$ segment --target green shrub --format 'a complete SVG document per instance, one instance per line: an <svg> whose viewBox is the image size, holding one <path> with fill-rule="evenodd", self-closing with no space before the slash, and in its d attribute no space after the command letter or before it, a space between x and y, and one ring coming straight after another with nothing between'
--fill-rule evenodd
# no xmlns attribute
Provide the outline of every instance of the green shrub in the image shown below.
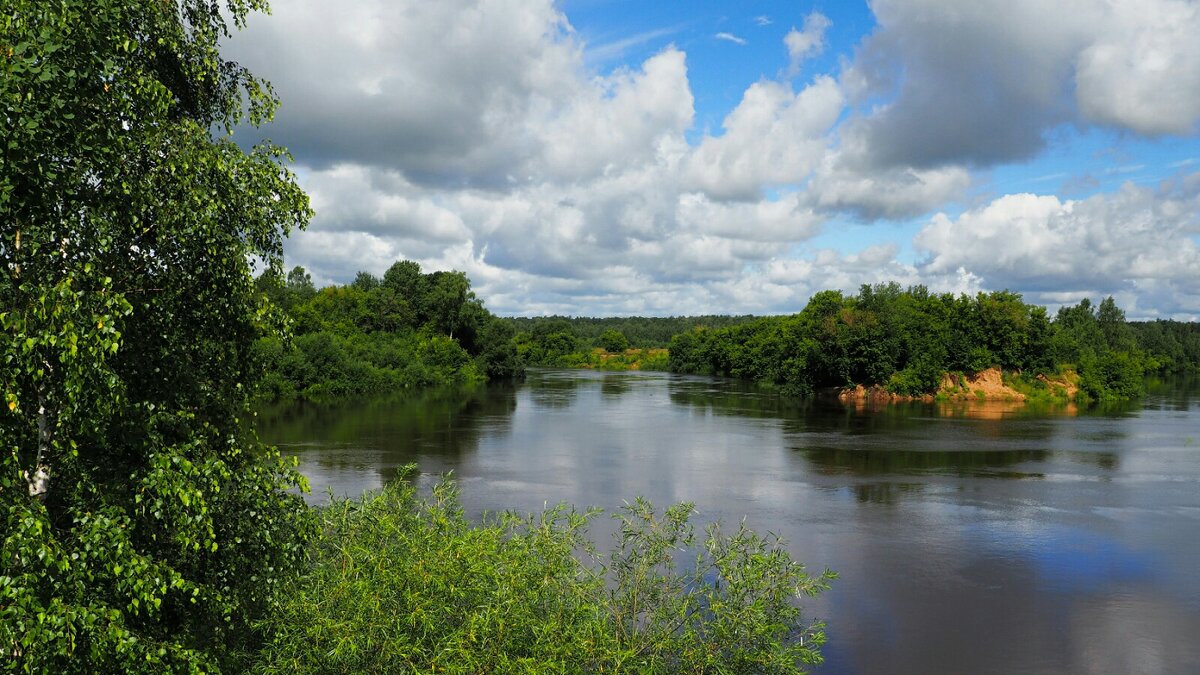
<svg viewBox="0 0 1200 675"><path fill-rule="evenodd" d="M283 608L265 624L270 638L259 665L266 673L345 672L636 672L640 673L711 672L793 673L821 661L822 623L805 623L795 599L827 589L832 572L810 577L777 540L760 536L740 525L731 535L711 525L694 560L682 565L681 550L696 544L689 503L675 506L661 514L640 498L614 515L620 524L611 553L600 555L585 530L598 511L578 512L561 505L534 516L504 515L474 526L465 518L453 483L441 482L425 500L405 481L358 500L336 501L323 511L324 535L313 554L312 567Z"/></svg>
<svg viewBox="0 0 1200 675"><path fill-rule="evenodd" d="M644 371L667 371L670 369L669 364L669 354L666 350L658 351L645 350L643 351L640 369Z"/></svg>
<svg viewBox="0 0 1200 675"><path fill-rule="evenodd" d="M603 332L597 341L596 345L613 354L621 353L630 348L630 343L626 336L616 329L608 329Z"/></svg>

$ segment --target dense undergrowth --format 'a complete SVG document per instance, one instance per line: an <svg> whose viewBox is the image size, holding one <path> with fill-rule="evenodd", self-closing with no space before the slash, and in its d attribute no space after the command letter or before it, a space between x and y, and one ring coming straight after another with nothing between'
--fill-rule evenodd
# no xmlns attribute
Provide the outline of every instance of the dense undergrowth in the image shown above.
<svg viewBox="0 0 1200 675"><path fill-rule="evenodd" d="M260 398L269 401L368 395L434 386L518 377L524 370L512 340L514 332L509 324L491 315L470 289L469 279L461 272L435 272L424 274L416 262L398 261L380 278L361 272L352 284L315 289L305 269L296 266L287 276L265 274L256 281L259 290L279 311L275 319L292 334L289 340L276 336L262 338L255 347L267 374L258 390Z"/></svg>
<svg viewBox="0 0 1200 675"><path fill-rule="evenodd" d="M423 499L408 481L397 481L381 491L355 500L336 501L320 512L324 535L317 541L310 570L279 611L263 625L269 639L258 666L265 673L521 672L626 673L793 673L821 661L819 649L825 638L822 623L806 621L796 599L826 589L834 574L808 575L777 539L760 536L742 526L729 533L711 524L699 538L690 522L693 506L683 503L660 512L641 499L614 513L618 528L610 550L601 553L586 533L599 511L578 512L561 505L531 517L505 514L474 525L465 518L453 483L442 481Z"/></svg>
<svg viewBox="0 0 1200 675"><path fill-rule="evenodd" d="M658 319L640 317L608 320L579 318L548 317L535 319L507 319L512 325L524 328L513 337L512 341L522 363L532 366L591 369L613 371L644 370L666 371L669 367L666 345L668 340L654 339L663 334L663 329L689 325L687 319L680 318ZM635 331L632 338L619 328L624 327ZM609 326L598 332L594 329Z"/></svg>

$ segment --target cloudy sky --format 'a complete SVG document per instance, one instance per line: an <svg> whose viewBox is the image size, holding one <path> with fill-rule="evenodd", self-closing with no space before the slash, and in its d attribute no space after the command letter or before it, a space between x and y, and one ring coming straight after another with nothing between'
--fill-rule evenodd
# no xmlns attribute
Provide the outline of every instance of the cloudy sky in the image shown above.
<svg viewBox="0 0 1200 675"><path fill-rule="evenodd" d="M274 0L273 16L258 16L228 45L227 53L273 83L283 105L263 134L290 148L317 215L308 229L291 237L287 263L308 267L317 283L348 283L359 269L379 274L398 258L416 259L427 269L463 269L491 310L503 315L658 315L798 312L814 291L893 280L953 292L1010 289L1049 306L1113 294L1131 317L1200 319L1200 4L1182 0L946 0L663 2L620 0Z"/></svg>

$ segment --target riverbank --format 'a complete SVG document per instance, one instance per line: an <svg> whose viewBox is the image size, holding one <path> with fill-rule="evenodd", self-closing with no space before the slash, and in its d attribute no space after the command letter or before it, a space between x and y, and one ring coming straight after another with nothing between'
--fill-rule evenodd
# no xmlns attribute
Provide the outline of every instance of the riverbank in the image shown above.
<svg viewBox="0 0 1200 675"><path fill-rule="evenodd" d="M845 387L832 392L840 402L847 403L931 402L938 401L987 401L1024 402L1032 400L1071 402L1075 400L1079 390L1078 384L1079 378L1075 371L1068 369L1053 378L1040 373L1032 378L1020 373L1006 373L997 366L972 374L944 372L937 392L914 396L892 392L883 385Z"/></svg>

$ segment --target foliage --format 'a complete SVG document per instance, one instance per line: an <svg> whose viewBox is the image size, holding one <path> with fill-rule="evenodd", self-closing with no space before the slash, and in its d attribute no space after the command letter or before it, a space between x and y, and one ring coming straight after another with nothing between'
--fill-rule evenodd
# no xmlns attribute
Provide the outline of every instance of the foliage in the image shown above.
<svg viewBox="0 0 1200 675"><path fill-rule="evenodd" d="M232 140L229 129L268 120L276 104L266 85L218 53L219 42L264 3L254 0L133 3L111 0L11 1L0 15L0 269L0 359L5 406L0 411L0 649L10 670L30 672L150 672L236 669L258 640L250 624L269 609L302 555L312 525L302 501L284 491L303 481L240 424L256 363L253 342L268 328L252 285L251 259L279 272L283 235L309 218L308 201L284 166L285 151L268 144L245 150Z"/></svg>
<svg viewBox="0 0 1200 675"><path fill-rule="evenodd" d="M517 333L533 336L558 332L565 333L583 344L601 346L598 341L607 330L615 330L627 337L632 348L666 348L674 335L689 331L698 326L717 328L748 322L754 318L748 315L734 316L706 315L702 316L654 317L571 317L557 316L535 317L513 317L503 319L512 325Z"/></svg>
<svg viewBox="0 0 1200 675"><path fill-rule="evenodd" d="M614 514L618 527L611 553L600 555L585 533L597 510L580 513L561 506L524 518L510 513L474 526L465 518L453 483L441 482L427 499L419 499L410 483L399 482L357 501L337 501L321 513L325 531L307 576L268 625L272 636L259 665L264 672L652 672L799 672L802 665L820 663L823 625L804 623L796 599L826 589L833 573L809 576L776 539L758 536L743 525L726 535L717 524L709 527L694 560L683 563L681 551L697 545L688 503L659 512L642 499Z"/></svg>
<svg viewBox="0 0 1200 675"><path fill-rule="evenodd" d="M1129 324L1139 348L1149 356L1151 369L1163 372L1200 372L1200 324L1163 320L1149 322L1133 322Z"/></svg>
<svg viewBox="0 0 1200 675"><path fill-rule="evenodd" d="M1163 363L1188 363L1187 332L1163 323L1144 328L1129 325L1111 297L1102 301L1097 312L1087 299L1074 307L1063 307L1052 322L1044 308L1024 303L1019 295L1006 291L957 296L932 294L920 286L903 290L895 283L862 287L858 295L847 297L836 291L817 292L801 313L787 317L767 317L714 330L699 328L674 336L670 351L670 369L675 372L723 375L756 381L795 395L809 394L817 388L883 384L894 393L912 396L935 393L947 372L977 372L994 366L1010 372L1051 374L1068 365L1078 368L1082 396L1095 399L1126 398L1141 395L1143 372L1159 363L1138 346L1139 334L1164 353Z"/></svg>
<svg viewBox="0 0 1200 675"><path fill-rule="evenodd" d="M595 344L609 353L621 353L630 348L630 343L627 337L617 329L607 329L601 335Z"/></svg>
<svg viewBox="0 0 1200 675"><path fill-rule="evenodd" d="M470 280L461 272L422 273L418 263L399 260L380 279L361 271L352 284L314 289L304 268L295 266L285 282L268 271L255 281L260 293L283 312L295 340L265 339L257 346L267 373L259 393L266 400L374 394L444 384L519 377L525 368L513 339L512 325L491 315L470 290Z"/></svg>

